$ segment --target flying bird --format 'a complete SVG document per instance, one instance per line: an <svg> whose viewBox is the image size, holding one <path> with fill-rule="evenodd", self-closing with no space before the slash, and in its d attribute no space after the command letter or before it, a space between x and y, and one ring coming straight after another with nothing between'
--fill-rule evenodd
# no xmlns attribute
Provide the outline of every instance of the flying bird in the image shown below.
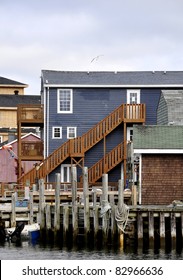
<svg viewBox="0 0 183 280"><path fill-rule="evenodd" d="M95 57L91 60L91 63L95 61L98 61L99 57L103 56L105 55L99 55Z"/></svg>

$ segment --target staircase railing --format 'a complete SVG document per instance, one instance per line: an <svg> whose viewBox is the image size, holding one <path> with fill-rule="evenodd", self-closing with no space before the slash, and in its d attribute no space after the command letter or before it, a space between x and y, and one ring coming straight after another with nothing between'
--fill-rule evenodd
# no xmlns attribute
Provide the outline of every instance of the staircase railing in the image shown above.
<svg viewBox="0 0 183 280"><path fill-rule="evenodd" d="M112 150L107 154L100 160L98 162L88 169L88 177L89 183L94 183L102 177L102 174L109 172L111 170L121 162L122 162L124 155L124 142L123 142L118 145ZM81 175L80 180L82 183L82 177Z"/></svg>
<svg viewBox="0 0 183 280"><path fill-rule="evenodd" d="M40 165L39 168L35 167L25 174L20 177L18 181L20 182L24 182L28 179L33 183L36 178L44 178L66 159L70 156L84 156L84 153L95 145L111 132L119 125L125 120L132 120L138 122L145 122L145 109L144 104L122 104L106 117L87 132L80 137L73 139L69 140L63 144L46 158Z"/></svg>

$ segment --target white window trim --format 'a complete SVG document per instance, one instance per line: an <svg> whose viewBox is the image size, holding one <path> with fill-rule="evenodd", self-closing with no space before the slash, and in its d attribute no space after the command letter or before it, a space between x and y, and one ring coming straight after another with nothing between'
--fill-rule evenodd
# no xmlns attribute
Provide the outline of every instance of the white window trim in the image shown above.
<svg viewBox="0 0 183 280"><path fill-rule="evenodd" d="M133 132L133 127L127 127L127 141L132 141L130 140L131 132L132 130Z"/></svg>
<svg viewBox="0 0 183 280"><path fill-rule="evenodd" d="M52 127L52 139L62 139L62 127L57 126L53 126L55 127ZM60 137L56 137L54 136L55 132L55 128L59 128L60 130Z"/></svg>
<svg viewBox="0 0 183 280"><path fill-rule="evenodd" d="M137 93L137 104L140 104L140 89L128 89L127 92L127 104L130 104L130 93Z"/></svg>
<svg viewBox="0 0 183 280"><path fill-rule="evenodd" d="M74 113L73 112L73 90L71 89L65 89L59 88L57 91L57 113L66 114ZM64 90L70 91L70 110L68 111L61 111L60 108L60 102L59 95L60 91L61 91Z"/></svg>
<svg viewBox="0 0 183 280"><path fill-rule="evenodd" d="M73 167L77 165L65 164L61 164L61 170L60 168L61 174L61 183L62 183L72 183L68 181L66 182L64 180L64 167L65 169L66 167L68 172L68 168L69 169L73 166ZM67 171L67 179L68 179L69 174L68 173ZM77 177L77 174L76 175Z"/></svg>
<svg viewBox="0 0 183 280"><path fill-rule="evenodd" d="M73 139L77 137L77 127L67 127L67 139ZM69 137L69 129L72 128L74 129L74 132L75 136L73 137Z"/></svg>
<svg viewBox="0 0 183 280"><path fill-rule="evenodd" d="M3 141L3 136L0 136L0 143L4 142Z"/></svg>

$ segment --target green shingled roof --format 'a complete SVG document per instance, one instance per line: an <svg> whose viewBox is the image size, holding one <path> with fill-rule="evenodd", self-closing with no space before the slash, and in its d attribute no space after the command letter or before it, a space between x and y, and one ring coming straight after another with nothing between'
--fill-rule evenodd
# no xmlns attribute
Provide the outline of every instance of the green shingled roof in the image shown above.
<svg viewBox="0 0 183 280"><path fill-rule="evenodd" d="M149 125L145 126L135 125L133 131L133 145L134 149L183 149L183 126L175 126L171 125L167 126L153 125L154 126Z"/></svg>

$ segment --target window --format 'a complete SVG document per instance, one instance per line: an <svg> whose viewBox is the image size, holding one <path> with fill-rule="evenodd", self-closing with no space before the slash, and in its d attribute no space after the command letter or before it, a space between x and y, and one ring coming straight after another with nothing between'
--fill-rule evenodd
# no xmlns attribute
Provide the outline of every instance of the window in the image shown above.
<svg viewBox="0 0 183 280"><path fill-rule="evenodd" d="M3 136L0 136L0 143L4 142L3 141Z"/></svg>
<svg viewBox="0 0 183 280"><path fill-rule="evenodd" d="M69 164L62 164L61 167L61 182L70 183L71 181L71 165Z"/></svg>
<svg viewBox="0 0 183 280"><path fill-rule="evenodd" d="M57 112L60 113L72 113L73 111L73 93L71 89L58 89L57 98Z"/></svg>
<svg viewBox="0 0 183 280"><path fill-rule="evenodd" d="M127 103L130 104L140 104L140 90L127 90Z"/></svg>
<svg viewBox="0 0 183 280"><path fill-rule="evenodd" d="M69 139L76 138L77 134L76 132L77 128L75 127L67 127L67 139Z"/></svg>
<svg viewBox="0 0 183 280"><path fill-rule="evenodd" d="M133 128L131 127L127 127L127 141L132 141L133 139Z"/></svg>
<svg viewBox="0 0 183 280"><path fill-rule="evenodd" d="M55 139L61 139L62 137L62 127L53 127L52 130L52 138Z"/></svg>

